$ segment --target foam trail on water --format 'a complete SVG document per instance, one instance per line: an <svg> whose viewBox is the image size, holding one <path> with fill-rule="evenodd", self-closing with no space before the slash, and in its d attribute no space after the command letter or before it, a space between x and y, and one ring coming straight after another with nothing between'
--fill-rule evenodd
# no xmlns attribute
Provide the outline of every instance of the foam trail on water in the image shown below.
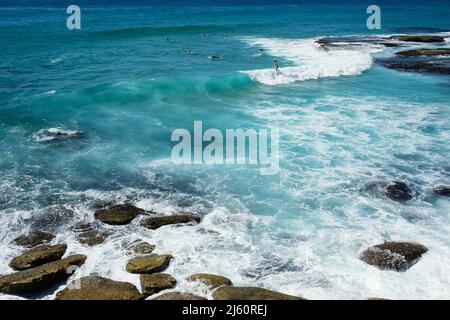
<svg viewBox="0 0 450 320"><path fill-rule="evenodd" d="M315 42L318 38L293 40L289 39L249 38L242 38L242 41L252 46L261 47L274 57L283 58L291 62L294 66L282 67L278 73L273 69L267 69L242 71L247 74L255 81L268 85L274 85L287 84L295 82L330 77L357 75L368 69L372 66L373 60L370 54L381 50L379 46L368 45L358 48L358 50L340 49L324 50L320 45Z"/></svg>

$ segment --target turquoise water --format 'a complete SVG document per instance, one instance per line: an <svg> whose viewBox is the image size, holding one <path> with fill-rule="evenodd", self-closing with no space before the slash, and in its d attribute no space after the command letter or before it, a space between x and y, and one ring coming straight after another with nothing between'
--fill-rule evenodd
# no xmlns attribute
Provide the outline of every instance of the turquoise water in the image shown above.
<svg viewBox="0 0 450 320"><path fill-rule="evenodd" d="M375 295L387 298L450 298L450 247L449 199L434 197L432 190L436 185L450 185L450 82L448 76L399 72L374 64L374 58L390 56L397 49L368 46L323 52L313 42L322 36L375 35L422 32L450 35L450 6L445 1L379 2L382 12L382 30L371 31L366 28L366 7L372 3L326 1L286 4L203 1L159 6L148 1L105 4L79 1L82 13L81 30L67 30L65 6L58 1L0 2L0 244L0 274L10 273L7 263L19 250L9 242L26 230L43 228L56 233L59 241L68 243L70 252L85 253L90 257L79 274L94 272L138 284L138 279L123 270L127 258L119 248L124 239L142 238L156 245L158 251L176 256L168 271L179 280L181 289L196 291L181 279L195 272L212 272L230 277L236 285L260 286L313 299L364 299ZM280 172L273 176L261 176L257 166L174 165L170 160L172 131L177 128L192 129L195 120L203 121L203 128L278 128L280 132ZM117 229L105 244L89 249L76 242L69 228L78 221L93 220L94 205L105 202L119 202L130 200L143 208L167 214L185 212L201 213L205 220L197 227L164 228L154 231L142 230L137 222ZM431 249L418 264L405 273L380 271L361 262L357 257L363 249L386 240L416 241ZM370 193L367 185L387 180L403 180L414 187L418 197L405 205ZM83 131L83 138L45 142L45 129ZM275 77L271 66L275 57L281 65L282 75ZM207 58L212 54L222 57L216 62Z"/></svg>

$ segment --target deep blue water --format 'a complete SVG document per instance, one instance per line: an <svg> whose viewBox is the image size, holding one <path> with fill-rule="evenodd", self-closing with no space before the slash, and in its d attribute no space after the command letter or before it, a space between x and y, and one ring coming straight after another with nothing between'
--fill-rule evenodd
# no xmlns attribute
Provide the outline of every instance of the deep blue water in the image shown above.
<svg viewBox="0 0 450 320"><path fill-rule="evenodd" d="M192 290L182 279L193 272L209 272L227 275L238 285L256 285L312 299L363 299L374 295L389 298L450 298L449 200L432 195L434 186L450 183L450 82L448 76L399 72L374 63L373 58L391 56L397 48L361 47L322 52L313 41L323 36L382 35L418 33L450 35L450 7L446 1L378 1L382 11L382 30L366 29L368 1L294 1L281 3L249 1L176 1L166 5L149 1L78 1L82 14L80 31L66 29L66 3L59 1L0 1L0 242L5 249L0 252L0 274L11 272L6 264L19 250L9 242L27 230L43 227L58 234L58 241L69 243L69 251L88 254L89 260L80 273L98 272L116 279L138 283L138 279L122 270L127 258L120 250L122 240L139 237L157 245L157 252L171 252L176 258L168 271L178 277L181 289ZM280 173L274 176L261 176L257 166L176 165L170 162L172 130L180 128L192 129L194 120L202 120L204 128L280 128ZM103 202L121 202L129 199L143 208L163 213L195 212L205 217L198 227L164 228L154 231L142 230L137 223L119 229L105 244L91 249L78 244L68 227L81 220L93 220L94 205ZM385 240L403 240L419 242L430 248L430 252L407 273L382 272L358 260L361 250ZM417 199L403 205L370 193L367 186L378 181L401 180L415 187ZM42 141L48 128L83 131L83 138L58 141ZM282 75L275 77L271 66L275 57L281 65ZM207 59L214 54L222 58L218 61Z"/></svg>

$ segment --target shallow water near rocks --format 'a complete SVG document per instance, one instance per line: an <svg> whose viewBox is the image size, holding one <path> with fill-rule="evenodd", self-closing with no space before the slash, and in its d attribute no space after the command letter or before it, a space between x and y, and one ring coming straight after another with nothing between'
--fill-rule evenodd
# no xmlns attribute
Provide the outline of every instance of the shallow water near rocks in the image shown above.
<svg viewBox="0 0 450 320"><path fill-rule="evenodd" d="M291 5L241 5L214 3L165 7L143 6L141 2L110 2L108 6L79 1L83 14L81 31L70 32L65 28L65 5L40 3L35 5L2 3L0 9L0 228L0 274L12 273L7 263L22 251L10 241L31 229L49 230L57 236L53 242L68 244L67 254L85 254L89 257L77 275L97 274L116 280L132 282L139 288L139 277L124 271L130 256L122 244L140 239L156 246L154 253L174 255L166 272L178 279L177 289L210 296L203 287L183 280L193 273L213 273L229 277L236 286L257 286L311 299L364 299L374 296L393 299L448 299L450 295L450 199L433 193L435 186L450 185L450 80L444 75L401 72L383 67L375 59L391 58L399 48L388 48L372 43L321 50L315 42L322 37L366 37L419 32L449 36L450 6L437 1L413 1L405 11L400 1L381 2L384 29L372 32L365 28L366 4L329 1ZM280 128L280 172L273 176L261 176L258 166L175 166L170 160L172 130L182 127L192 131L194 120L203 120L203 128ZM79 222L94 222L94 211L105 204L127 202L159 214L197 214L203 217L201 224L192 226L165 226L153 231L140 227L140 217L125 226L100 226L111 234L103 244L90 247L80 244L72 227ZM388 241L415 241L430 249L417 264L404 273L382 271L359 260L359 254L368 247ZM393 180L406 182L414 191L415 199L402 203L392 201L370 186ZM52 128L83 133L83 137L41 142L35 136ZM277 77L271 69L274 58L280 61L282 76ZM38 298L53 299L56 291L49 291ZM400 49L413 49L424 45L409 43ZM209 61L211 54L223 57L220 61ZM0 295L0 299L18 299L9 295ZM192 48L195 53L187 54L184 48Z"/></svg>

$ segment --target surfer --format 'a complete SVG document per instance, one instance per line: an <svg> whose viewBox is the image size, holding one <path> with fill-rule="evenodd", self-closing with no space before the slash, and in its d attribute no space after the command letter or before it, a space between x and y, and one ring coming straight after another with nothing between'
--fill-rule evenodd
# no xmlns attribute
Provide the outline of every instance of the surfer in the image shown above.
<svg viewBox="0 0 450 320"><path fill-rule="evenodd" d="M274 67L276 72L279 72L279 69L280 67L276 59L274 61Z"/></svg>

